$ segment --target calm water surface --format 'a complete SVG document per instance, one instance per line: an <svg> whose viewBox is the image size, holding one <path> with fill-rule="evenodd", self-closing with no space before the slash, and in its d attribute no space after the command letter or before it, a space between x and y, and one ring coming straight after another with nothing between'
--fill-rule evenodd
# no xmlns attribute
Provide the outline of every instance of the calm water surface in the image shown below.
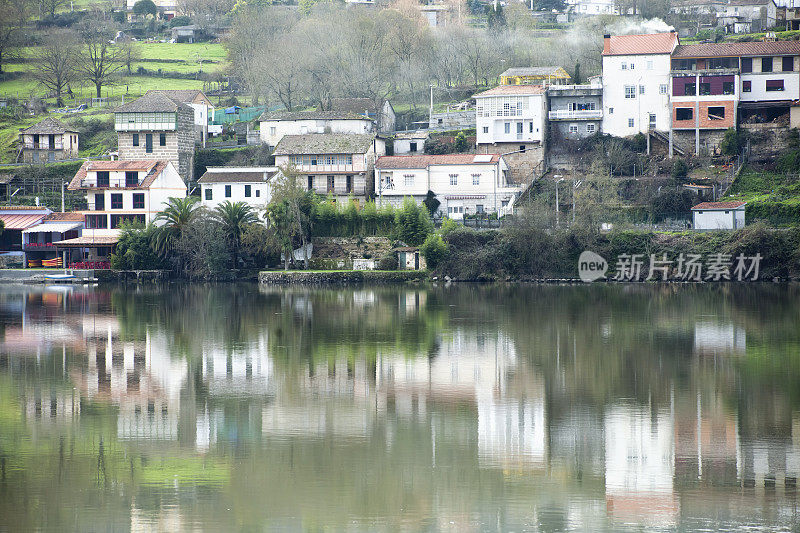
<svg viewBox="0 0 800 533"><path fill-rule="evenodd" d="M25 286L0 288L0 530L428 531L763 530L799 531L797 479L800 474L800 287L788 285L738 286L462 286L430 288L266 289L253 285L218 285L136 290Z"/></svg>

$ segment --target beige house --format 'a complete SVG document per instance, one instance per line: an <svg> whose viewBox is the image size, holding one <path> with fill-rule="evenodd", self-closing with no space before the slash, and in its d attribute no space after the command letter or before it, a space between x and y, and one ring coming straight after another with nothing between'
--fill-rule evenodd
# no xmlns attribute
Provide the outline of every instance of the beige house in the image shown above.
<svg viewBox="0 0 800 533"><path fill-rule="evenodd" d="M50 162L77 157L79 136L77 131L69 128L61 122L52 118L48 118L28 128L20 130L19 139L19 151L17 161L40 163Z"/></svg>
<svg viewBox="0 0 800 533"><path fill-rule="evenodd" d="M396 115L392 105L388 100L381 100L377 102L369 98L335 98L331 100L330 110L341 113L346 113L365 116L375 121L378 133L390 133L395 131L396 125Z"/></svg>
<svg viewBox="0 0 800 533"><path fill-rule="evenodd" d="M276 167L293 169L300 174L303 183L308 189L323 195L332 194L337 201L345 201L350 197L360 200L371 198L374 193L374 167L376 158L385 154L385 141L373 134L330 134L285 135L274 149Z"/></svg>

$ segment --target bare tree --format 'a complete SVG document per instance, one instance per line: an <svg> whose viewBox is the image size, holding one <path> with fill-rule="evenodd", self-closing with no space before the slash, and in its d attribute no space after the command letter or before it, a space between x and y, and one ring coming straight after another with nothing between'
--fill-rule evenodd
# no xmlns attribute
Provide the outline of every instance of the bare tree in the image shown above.
<svg viewBox="0 0 800 533"><path fill-rule="evenodd" d="M235 0L178 0L177 7L182 14L190 16L194 22L204 28L212 25L222 17L231 11L236 3Z"/></svg>
<svg viewBox="0 0 800 533"><path fill-rule="evenodd" d="M110 41L111 33L107 25L96 23L84 30L84 36L85 40L84 49L78 64L79 71L85 79L94 85L97 99L102 97L102 88L111 84L116 74L124 66L124 56L122 48L117 46Z"/></svg>
<svg viewBox="0 0 800 533"><path fill-rule="evenodd" d="M32 71L32 77L47 89L55 94L58 107L64 106L62 94L68 85L76 79L78 62L80 57L80 42L76 33L71 30L58 30L49 34L43 44L35 49L33 56L37 68Z"/></svg>
<svg viewBox="0 0 800 533"><path fill-rule="evenodd" d="M128 75L132 75L132 64L141 59L141 50L138 45L136 45L132 39L127 38L117 44L121 52L121 58Z"/></svg>
<svg viewBox="0 0 800 533"><path fill-rule="evenodd" d="M11 53L20 43L19 36L30 14L32 4L30 0L0 0L0 73L2 73L3 64L11 58Z"/></svg>
<svg viewBox="0 0 800 533"><path fill-rule="evenodd" d="M58 8L67 4L69 0L39 0L39 8L42 15L47 15L54 16Z"/></svg>

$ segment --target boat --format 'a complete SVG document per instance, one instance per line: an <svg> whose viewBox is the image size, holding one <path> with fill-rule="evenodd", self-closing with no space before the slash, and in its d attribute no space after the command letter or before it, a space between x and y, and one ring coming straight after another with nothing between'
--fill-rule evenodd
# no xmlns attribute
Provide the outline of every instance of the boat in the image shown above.
<svg viewBox="0 0 800 533"><path fill-rule="evenodd" d="M74 280L79 279L73 274L68 274L45 274L44 277L45 280L61 281L70 280Z"/></svg>

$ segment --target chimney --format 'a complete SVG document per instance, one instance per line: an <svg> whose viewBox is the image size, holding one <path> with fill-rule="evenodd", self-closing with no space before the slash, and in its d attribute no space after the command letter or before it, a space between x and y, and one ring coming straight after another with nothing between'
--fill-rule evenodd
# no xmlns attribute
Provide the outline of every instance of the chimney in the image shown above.
<svg viewBox="0 0 800 533"><path fill-rule="evenodd" d="M611 49L610 43L611 35L609 34L604 34L603 39L604 37L603 55L608 54L610 53L610 49Z"/></svg>

